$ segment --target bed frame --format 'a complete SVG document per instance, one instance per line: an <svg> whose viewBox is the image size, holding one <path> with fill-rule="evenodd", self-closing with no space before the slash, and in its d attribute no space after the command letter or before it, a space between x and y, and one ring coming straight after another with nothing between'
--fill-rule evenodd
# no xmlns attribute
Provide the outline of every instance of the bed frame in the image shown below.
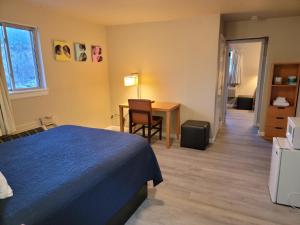
<svg viewBox="0 0 300 225"><path fill-rule="evenodd" d="M62 212L50 216L50 217L35 225L65 225L70 224L74 225L99 225L97 222L97 211L99 211L98 204L97 192L97 188L96 188L86 195L81 196L78 200L78 204L73 204L72 206L62 210ZM110 218L110 220L104 225L122 225L126 223L126 222L144 201L148 197L147 183L145 183L134 195L115 215ZM90 215L84 215L87 220L85 224L81 224L83 219L80 214L81 210L88 206L90 207L91 211Z"/></svg>
<svg viewBox="0 0 300 225"><path fill-rule="evenodd" d="M141 188L125 206L121 208L118 212L106 225L121 225L126 223L126 222L138 208L148 196L147 184L144 184Z"/></svg>

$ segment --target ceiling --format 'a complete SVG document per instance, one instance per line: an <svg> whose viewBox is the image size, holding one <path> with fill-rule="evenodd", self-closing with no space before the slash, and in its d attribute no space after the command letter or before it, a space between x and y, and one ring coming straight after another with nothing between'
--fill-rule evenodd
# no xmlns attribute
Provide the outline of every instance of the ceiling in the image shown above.
<svg viewBox="0 0 300 225"><path fill-rule="evenodd" d="M241 20L250 19L251 16L259 16L259 18L290 16L300 15L300 0L26 0L33 3L52 8L63 13L101 24L107 25L111 25L135 23L159 21L170 20L193 17L200 15L216 13L224 14L224 20Z"/></svg>

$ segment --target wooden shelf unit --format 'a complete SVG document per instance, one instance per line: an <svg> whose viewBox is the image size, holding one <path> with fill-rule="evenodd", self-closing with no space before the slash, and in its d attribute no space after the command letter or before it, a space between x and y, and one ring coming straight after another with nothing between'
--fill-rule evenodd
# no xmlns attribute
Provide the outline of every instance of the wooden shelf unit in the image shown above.
<svg viewBox="0 0 300 225"><path fill-rule="evenodd" d="M268 140L274 137L286 137L287 117L292 117L296 115L296 111L297 105L299 88L300 76L300 63L276 63L273 64L271 84L270 85L270 94L269 105L267 109L266 116L265 132L265 136ZM287 107L283 107L273 106L273 101L278 97L285 97L290 104L291 105ZM288 76L297 76L297 85L288 85ZM274 78L279 75L283 80L283 84L274 84Z"/></svg>

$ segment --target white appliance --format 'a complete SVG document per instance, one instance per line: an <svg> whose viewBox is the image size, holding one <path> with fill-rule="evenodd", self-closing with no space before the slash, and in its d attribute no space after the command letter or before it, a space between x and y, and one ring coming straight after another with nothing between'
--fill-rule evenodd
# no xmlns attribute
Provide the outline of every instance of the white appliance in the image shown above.
<svg viewBox="0 0 300 225"><path fill-rule="evenodd" d="M270 174L269 181L269 189L272 201L272 202L296 207L300 207L300 150L292 148L287 138L273 138L273 146L272 153Z"/></svg>
<svg viewBox="0 0 300 225"><path fill-rule="evenodd" d="M287 130L286 136L288 139L293 148L298 149L300 149L300 117L288 117Z"/></svg>

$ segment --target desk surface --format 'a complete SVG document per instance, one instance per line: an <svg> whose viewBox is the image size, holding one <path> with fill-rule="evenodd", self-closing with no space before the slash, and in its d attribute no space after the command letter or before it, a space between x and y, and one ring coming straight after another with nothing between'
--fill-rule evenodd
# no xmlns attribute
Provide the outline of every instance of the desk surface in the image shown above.
<svg viewBox="0 0 300 225"><path fill-rule="evenodd" d="M167 102L156 102L152 103L152 110L155 111L171 111L176 109L181 106L180 105L179 103ZM128 105L128 103L123 103L125 104L120 104L120 107L126 108L130 107Z"/></svg>

